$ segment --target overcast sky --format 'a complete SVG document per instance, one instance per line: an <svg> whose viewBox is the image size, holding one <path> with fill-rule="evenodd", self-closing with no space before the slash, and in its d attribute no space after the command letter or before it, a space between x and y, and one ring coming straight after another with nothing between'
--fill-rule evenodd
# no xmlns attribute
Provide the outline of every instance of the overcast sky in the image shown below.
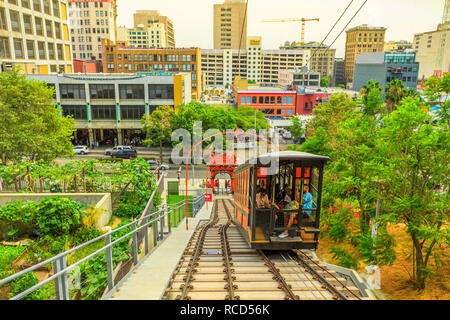
<svg viewBox="0 0 450 320"><path fill-rule="evenodd" d="M351 0L249 0L248 17L248 36L262 36L262 45L264 49L276 49L286 41L300 41L301 35L301 22L283 23L260 23L264 19L295 18L319 18L320 22L307 22L305 41L322 41ZM158 10L161 14L169 17L174 22L175 36L177 47L189 47L193 46L208 49L213 48L213 4L224 2L221 0L118 0L118 26L133 27L133 13L137 10ZM387 27L386 40L407 40L412 42L414 34L434 30L441 21L445 0L369 0L364 8L346 29L363 24ZM365 0L355 0L350 8L324 43L331 44ZM344 57L345 45L345 30L332 47L337 49L336 57Z"/></svg>

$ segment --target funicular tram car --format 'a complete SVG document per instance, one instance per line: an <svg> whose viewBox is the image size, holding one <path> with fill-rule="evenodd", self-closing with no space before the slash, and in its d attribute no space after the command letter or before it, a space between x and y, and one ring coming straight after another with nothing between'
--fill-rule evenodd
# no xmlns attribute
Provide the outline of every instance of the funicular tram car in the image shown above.
<svg viewBox="0 0 450 320"><path fill-rule="evenodd" d="M251 248L267 250L310 249L317 249L318 245L321 206L323 174L325 165L331 158L300 152L286 151L265 154L247 161L235 170L235 187L234 202L235 218ZM276 203L284 197L283 191L289 186L292 191L292 200L298 193L300 204L297 210L281 210L281 207L276 208ZM267 192L270 203L270 208L258 208L256 201L257 189L262 186ZM311 209L303 209L302 202L305 185L309 186L309 191L313 198ZM295 214L294 223L290 228L286 228L289 216L284 213ZM283 239L278 236L288 229L289 237ZM276 164L271 166L271 162Z"/></svg>

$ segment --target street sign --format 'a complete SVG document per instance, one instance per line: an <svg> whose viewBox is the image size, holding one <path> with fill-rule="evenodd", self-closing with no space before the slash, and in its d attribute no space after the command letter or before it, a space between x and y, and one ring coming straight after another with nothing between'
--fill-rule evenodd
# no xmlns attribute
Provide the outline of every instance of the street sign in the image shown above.
<svg viewBox="0 0 450 320"><path fill-rule="evenodd" d="M212 194L206 194L205 197L205 202L212 202Z"/></svg>

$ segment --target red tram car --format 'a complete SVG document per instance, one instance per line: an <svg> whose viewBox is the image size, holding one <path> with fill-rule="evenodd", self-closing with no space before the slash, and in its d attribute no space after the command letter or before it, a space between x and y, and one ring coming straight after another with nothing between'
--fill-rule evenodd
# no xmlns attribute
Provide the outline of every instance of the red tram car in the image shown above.
<svg viewBox="0 0 450 320"><path fill-rule="evenodd" d="M300 152L288 151L265 154L247 161L235 170L235 190L234 197L235 217L243 234L252 248L267 250L310 249L318 249L322 190L324 166L331 158ZM282 191L290 188L293 200L297 194L301 204L294 210L289 210L289 206L284 209L277 204L284 196ZM263 189L267 193L270 205L262 207L256 203L257 189ZM303 208L302 201L304 194L304 186L308 186L310 195L305 196L312 197L312 204L310 208ZM287 228L289 218L292 213L295 217L293 225ZM287 231L289 236L284 239L279 236Z"/></svg>

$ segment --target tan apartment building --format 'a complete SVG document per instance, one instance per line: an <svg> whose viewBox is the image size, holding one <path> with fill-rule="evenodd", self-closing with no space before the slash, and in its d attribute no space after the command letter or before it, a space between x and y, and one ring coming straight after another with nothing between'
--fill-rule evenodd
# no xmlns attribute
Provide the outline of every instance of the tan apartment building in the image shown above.
<svg viewBox="0 0 450 320"><path fill-rule="evenodd" d="M106 38L103 43L103 57L102 64L104 73L140 73L150 75L169 75L180 72L191 74L192 98L197 100L202 92L201 77L201 52L199 48L139 48L129 47L126 42L120 42L114 43Z"/></svg>
<svg viewBox="0 0 450 320"><path fill-rule="evenodd" d="M102 40L106 38L116 42L116 27L117 9L116 0L69 0L69 20L72 44L73 59L86 60L102 60Z"/></svg>
<svg viewBox="0 0 450 320"><path fill-rule="evenodd" d="M441 24L437 29L437 30L414 35L413 49L416 53L416 61L419 62L419 79L424 80L434 75L435 71L450 72L450 23L447 23L445 28L441 31ZM439 55L441 46L442 36L445 38L445 47L443 54L442 65L439 65ZM444 31L445 35L442 34Z"/></svg>
<svg viewBox="0 0 450 320"><path fill-rule="evenodd" d="M387 29L383 27L376 27L365 24L351 29L346 31L345 67L344 76L346 84L353 83L354 72L357 55L363 53L371 53L384 51L384 47L386 31Z"/></svg>
<svg viewBox="0 0 450 320"><path fill-rule="evenodd" d="M124 42L126 41L131 47L142 48L152 47L157 48L164 48L167 42L165 29L165 25L157 23L147 27L141 24L134 28L118 27L118 33L117 41Z"/></svg>
<svg viewBox="0 0 450 320"><path fill-rule="evenodd" d="M175 48L176 44L175 37L174 28L172 20L166 16L162 16L158 11L154 10L137 10L134 16L134 28L136 28L140 25L144 25L144 28L148 28L150 31L154 31L152 40L154 41L155 47L166 48ZM159 29L160 33L158 34L155 32ZM160 46L156 46L158 40L159 42Z"/></svg>
<svg viewBox="0 0 450 320"><path fill-rule="evenodd" d="M213 8L213 19L214 49L245 49L247 44L247 28L246 5L245 0L225 0L224 4L215 4Z"/></svg>
<svg viewBox="0 0 450 320"><path fill-rule="evenodd" d="M277 85L278 81L279 71L289 69L297 69L304 66L309 57L309 52L301 50L262 50L261 46L262 42L261 37L248 37L247 46L247 50L228 50L222 49L202 50L202 72L205 79L205 85L208 87L224 86L233 84L234 79L238 76L242 79L251 80L261 84L268 84Z"/></svg>
<svg viewBox="0 0 450 320"><path fill-rule="evenodd" d="M410 49L412 49L413 46L412 43L405 40L401 40L399 41L393 41L385 42L384 49L384 51L388 52L393 51L400 51Z"/></svg>
<svg viewBox="0 0 450 320"><path fill-rule="evenodd" d="M286 49L309 50L309 55L313 58L307 59L309 60L308 67L310 71L316 72L320 73L320 77L325 77L329 78L331 83L334 76L334 69L335 61L336 49L331 49L326 45L322 43L314 42L310 42L303 45L295 42L289 46L282 46L281 49Z"/></svg>
<svg viewBox="0 0 450 320"><path fill-rule="evenodd" d="M15 65L20 65L24 73L33 74L42 74L72 72L73 68L71 48L71 41L69 34L67 7L67 0L0 0L0 71L8 71Z"/></svg>

